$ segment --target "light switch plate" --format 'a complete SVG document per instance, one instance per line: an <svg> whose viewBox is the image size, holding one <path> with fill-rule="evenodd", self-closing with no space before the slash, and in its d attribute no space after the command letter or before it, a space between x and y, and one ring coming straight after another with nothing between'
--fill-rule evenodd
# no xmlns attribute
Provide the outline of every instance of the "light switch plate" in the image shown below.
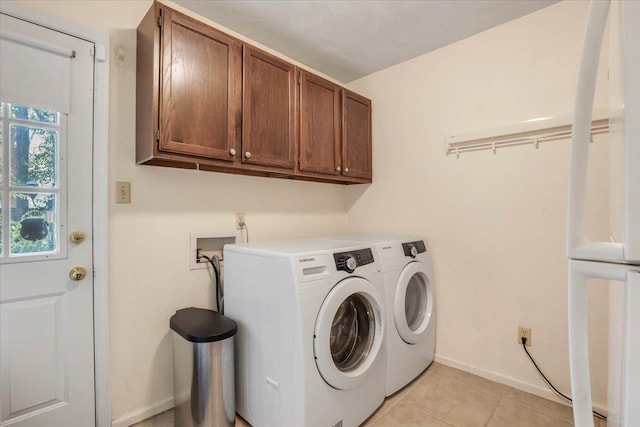
<svg viewBox="0 0 640 427"><path fill-rule="evenodd" d="M131 203L131 193L130 182L116 182L116 189L115 193L116 203Z"/></svg>

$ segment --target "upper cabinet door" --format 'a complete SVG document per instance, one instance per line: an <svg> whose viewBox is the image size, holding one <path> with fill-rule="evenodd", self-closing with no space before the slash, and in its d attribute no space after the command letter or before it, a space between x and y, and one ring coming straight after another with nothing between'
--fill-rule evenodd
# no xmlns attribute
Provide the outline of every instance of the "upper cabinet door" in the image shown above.
<svg viewBox="0 0 640 427"><path fill-rule="evenodd" d="M290 169L294 169L295 143L294 135L295 93L295 69L293 65L253 47L244 44L243 101L243 116L242 159L244 163L272 166Z"/></svg>
<svg viewBox="0 0 640 427"><path fill-rule="evenodd" d="M305 71L300 70L300 160L299 167L300 171L334 175L341 175L341 129L342 125L341 114L341 92L340 87L326 80Z"/></svg>
<svg viewBox="0 0 640 427"><path fill-rule="evenodd" d="M180 13L164 7L160 9L161 37L161 83L159 116L160 136L160 150L176 153L233 161L238 134L235 123L240 120L241 106L241 47L237 40Z"/></svg>
<svg viewBox="0 0 640 427"><path fill-rule="evenodd" d="M372 146L371 135L371 101L355 93L345 90L343 92L343 106L344 112L343 117L344 121L343 126L343 154L342 158L343 170L343 175L371 180L372 176L372 154L371 150Z"/></svg>

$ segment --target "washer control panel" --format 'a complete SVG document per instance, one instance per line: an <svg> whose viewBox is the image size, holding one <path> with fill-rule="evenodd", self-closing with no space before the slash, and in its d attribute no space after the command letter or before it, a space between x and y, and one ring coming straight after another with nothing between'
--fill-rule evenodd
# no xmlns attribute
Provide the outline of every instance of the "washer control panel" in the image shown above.
<svg viewBox="0 0 640 427"><path fill-rule="evenodd" d="M414 258L421 253L426 252L426 246L423 240L419 240L419 241L403 243L402 245L404 254L409 257Z"/></svg>
<svg viewBox="0 0 640 427"><path fill-rule="evenodd" d="M336 269L339 271L345 271L351 274L357 267L369 264L374 262L373 251L369 248L366 249L346 252L335 253L334 258L336 265Z"/></svg>

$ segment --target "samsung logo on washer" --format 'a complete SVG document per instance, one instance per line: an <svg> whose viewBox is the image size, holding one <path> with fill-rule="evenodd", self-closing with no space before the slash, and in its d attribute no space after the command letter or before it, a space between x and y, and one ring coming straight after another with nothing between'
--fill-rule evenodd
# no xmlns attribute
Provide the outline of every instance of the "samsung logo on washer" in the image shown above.
<svg viewBox="0 0 640 427"><path fill-rule="evenodd" d="M313 257L309 257L307 258L300 258L297 260L301 263L309 262L313 262L317 260Z"/></svg>

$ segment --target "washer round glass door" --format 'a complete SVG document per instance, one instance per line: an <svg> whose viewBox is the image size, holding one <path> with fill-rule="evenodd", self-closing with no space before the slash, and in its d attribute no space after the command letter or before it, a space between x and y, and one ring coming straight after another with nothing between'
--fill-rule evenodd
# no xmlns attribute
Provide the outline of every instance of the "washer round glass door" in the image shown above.
<svg viewBox="0 0 640 427"><path fill-rule="evenodd" d="M328 384L335 388L345 390L357 387L369 376L371 366L377 358L381 347L383 335L383 322L381 309L384 305L381 293L369 282L361 278L352 277L339 282L329 293L322 304L316 321L314 339L314 355L319 373Z"/></svg>
<svg viewBox="0 0 640 427"><path fill-rule="evenodd" d="M420 262L410 262L402 271L399 277L394 297L394 318L396 327L399 334L402 339L409 344L414 344L418 342L421 336L426 330L431 320L433 312L434 294L433 286L424 265Z"/></svg>

